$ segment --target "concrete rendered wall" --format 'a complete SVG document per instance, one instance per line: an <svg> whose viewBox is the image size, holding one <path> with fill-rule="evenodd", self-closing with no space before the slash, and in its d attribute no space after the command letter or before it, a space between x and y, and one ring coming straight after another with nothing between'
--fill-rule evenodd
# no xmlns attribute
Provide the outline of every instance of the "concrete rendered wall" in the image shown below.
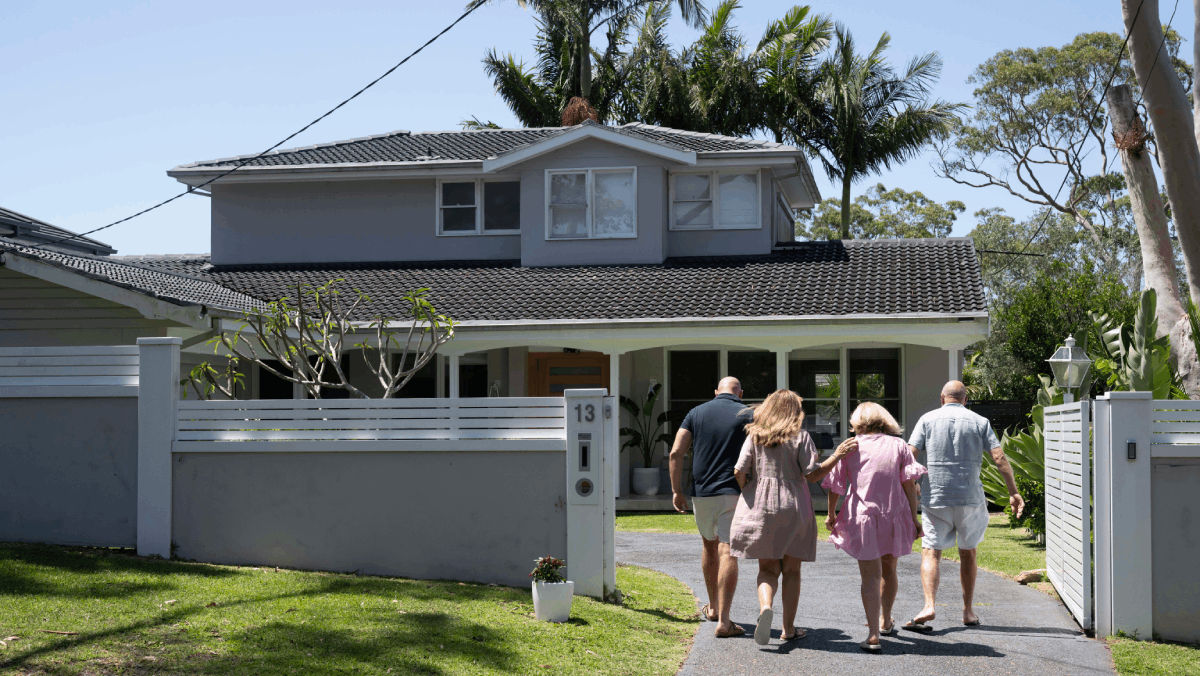
<svg viewBox="0 0 1200 676"><path fill-rule="evenodd" d="M136 543L138 418L138 400L134 397L116 398L0 398L0 511L0 541L19 541L64 544L133 547Z"/></svg>
<svg viewBox="0 0 1200 676"><path fill-rule="evenodd" d="M179 325L170 321L145 319L138 310L0 267L0 347L99 345L134 345L138 337L166 335L166 328Z"/></svg>
<svg viewBox="0 0 1200 676"><path fill-rule="evenodd" d="M905 346L905 418L903 422L907 438L922 415L939 407L939 397L942 388L948 380L949 362L946 350L938 348L910 344Z"/></svg>
<svg viewBox="0 0 1200 676"><path fill-rule="evenodd" d="M1153 619L1153 632L1164 639L1191 643L1200 642L1200 586L1196 582L1197 563L1200 559L1200 507L1195 498L1200 482L1200 458L1157 458L1152 461L1151 484Z"/></svg>
<svg viewBox="0 0 1200 676"><path fill-rule="evenodd" d="M313 263L359 261L394 261L516 259L520 257L520 239L517 235L437 236L436 180L429 179L213 185L211 241L213 264L220 265L263 263Z"/></svg>
<svg viewBox="0 0 1200 676"><path fill-rule="evenodd" d="M459 579L525 587L535 558L545 555L566 556L565 453L545 452L401 452L273 453L178 453L174 464L173 533L181 557L223 564L273 565L429 579Z"/></svg>

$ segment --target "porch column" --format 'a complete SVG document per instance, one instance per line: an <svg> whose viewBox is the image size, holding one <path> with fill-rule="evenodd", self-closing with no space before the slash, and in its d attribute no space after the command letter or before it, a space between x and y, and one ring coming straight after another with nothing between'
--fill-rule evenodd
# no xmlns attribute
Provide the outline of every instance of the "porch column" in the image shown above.
<svg viewBox="0 0 1200 676"><path fill-rule="evenodd" d="M606 421L609 426L606 436L606 441L614 449L610 457L614 458L612 469L612 482L614 496L620 497L620 464L619 459L620 437L620 408L619 404L620 388L620 358L623 352L609 352L609 374L608 393L613 399L614 406L610 418Z"/></svg>
<svg viewBox="0 0 1200 676"><path fill-rule="evenodd" d="M449 356L449 392L448 396L453 399L460 398L460 355L453 354Z"/></svg>
<svg viewBox="0 0 1200 676"><path fill-rule="evenodd" d="M948 356L948 363L949 367L947 380L961 380L962 376L961 369L961 351L957 348L947 348Z"/></svg>
<svg viewBox="0 0 1200 676"><path fill-rule="evenodd" d="M791 351L787 349L775 349L776 363L776 389L789 389L788 376L788 357Z"/></svg>
<svg viewBox="0 0 1200 676"><path fill-rule="evenodd" d="M435 398L444 398L447 396L446 387L445 366L445 356L439 353L434 355L435 376Z"/></svg>

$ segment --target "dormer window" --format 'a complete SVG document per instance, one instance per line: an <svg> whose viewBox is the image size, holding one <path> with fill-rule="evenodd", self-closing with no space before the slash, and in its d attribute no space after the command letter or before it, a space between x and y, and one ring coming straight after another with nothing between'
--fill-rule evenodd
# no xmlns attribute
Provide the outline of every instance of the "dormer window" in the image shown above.
<svg viewBox="0 0 1200 676"><path fill-rule="evenodd" d="M637 238L636 168L630 168L554 170L546 172L546 239L580 239Z"/></svg>
<svg viewBox="0 0 1200 676"><path fill-rule="evenodd" d="M671 176L671 230L756 229L760 227L760 195L757 172L735 171L714 171L699 173L676 173Z"/></svg>
<svg viewBox="0 0 1200 676"><path fill-rule="evenodd" d="M438 181L438 235L448 236L490 234L520 234L520 182L509 179L446 179Z"/></svg>

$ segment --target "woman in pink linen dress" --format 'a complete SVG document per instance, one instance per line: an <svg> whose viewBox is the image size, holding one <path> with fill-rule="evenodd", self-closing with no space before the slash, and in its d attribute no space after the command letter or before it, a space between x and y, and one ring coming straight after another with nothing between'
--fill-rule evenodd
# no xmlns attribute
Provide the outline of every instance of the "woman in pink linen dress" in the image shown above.
<svg viewBox="0 0 1200 676"><path fill-rule="evenodd" d="M891 635L895 627L891 613L898 587L896 567L898 557L912 553L913 542L922 535L920 519L917 514L918 497L915 482L927 470L914 459L906 442L894 436L902 432L889 412L877 403L867 402L859 405L850 418L851 429L856 434L857 448L821 483L830 493L830 508L826 523L831 533L830 541L858 561L862 579L861 594L868 621L869 637L859 646L870 652L880 652L879 634ZM837 498L845 494L840 513L835 513Z"/></svg>
<svg viewBox="0 0 1200 676"><path fill-rule="evenodd" d="M805 632L793 626L799 598L801 561L815 561L817 527L807 483L820 481L850 450L849 443L822 464L811 437L803 429L802 399L792 391L780 390L771 394L755 411L753 422L746 426L747 437L735 467L735 477L742 488L731 526L730 552L734 557L759 559L758 589L760 604L760 615L755 631L755 641L762 646L769 642L773 615L772 605L776 588L782 575L783 625L782 639L786 641L804 637Z"/></svg>

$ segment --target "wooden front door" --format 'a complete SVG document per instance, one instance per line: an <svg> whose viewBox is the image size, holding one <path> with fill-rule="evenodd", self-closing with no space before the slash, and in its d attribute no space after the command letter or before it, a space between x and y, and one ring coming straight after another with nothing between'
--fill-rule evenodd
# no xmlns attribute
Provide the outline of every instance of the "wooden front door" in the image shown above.
<svg viewBox="0 0 1200 676"><path fill-rule="evenodd" d="M596 353L528 353L527 392L529 396L547 396L562 397L566 388L607 388L609 384L609 355Z"/></svg>

